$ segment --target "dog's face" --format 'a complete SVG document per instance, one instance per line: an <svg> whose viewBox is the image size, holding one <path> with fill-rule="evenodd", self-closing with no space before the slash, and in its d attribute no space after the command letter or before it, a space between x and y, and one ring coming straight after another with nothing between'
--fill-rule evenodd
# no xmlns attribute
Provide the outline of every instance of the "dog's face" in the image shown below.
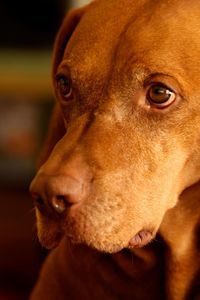
<svg viewBox="0 0 200 300"><path fill-rule="evenodd" d="M62 119L67 131L57 143L47 160L40 169L32 184L32 193L43 199L42 206L48 202L48 209L38 207L37 212L39 237L44 244L49 247L53 246L57 237L64 234L70 236L74 242L83 242L102 251L114 252L126 247L142 246L152 239L157 232L167 210L175 206L182 191L187 187L199 180L200 160L199 156L200 118L200 15L196 13L200 8L196 1L158 1L106 0L99 0L84 9L73 13L64 24L60 32L55 50L54 83L57 99L61 112L53 121ZM69 34L69 26L72 22L74 27ZM66 204L69 198L70 205Z"/></svg>

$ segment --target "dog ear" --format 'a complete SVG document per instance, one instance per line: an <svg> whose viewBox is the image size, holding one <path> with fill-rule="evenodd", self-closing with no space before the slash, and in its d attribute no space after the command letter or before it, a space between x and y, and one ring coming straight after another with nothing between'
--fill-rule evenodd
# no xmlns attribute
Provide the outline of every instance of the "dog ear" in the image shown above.
<svg viewBox="0 0 200 300"><path fill-rule="evenodd" d="M53 79L54 81L56 71L58 66L62 60L65 48L70 38L79 22L87 7L87 6L78 9L74 9L69 12L64 20L58 33L55 42L53 54ZM38 167L40 167L48 158L56 143L63 137L66 132L66 127L65 129L63 118L60 107L58 103L56 103L51 117L47 136L42 149L38 162Z"/></svg>
<svg viewBox="0 0 200 300"><path fill-rule="evenodd" d="M67 44L74 31L81 19L87 9L88 5L77 9L72 9L66 16L61 26L56 38L54 46L53 57L53 76L55 75L57 68L61 61Z"/></svg>

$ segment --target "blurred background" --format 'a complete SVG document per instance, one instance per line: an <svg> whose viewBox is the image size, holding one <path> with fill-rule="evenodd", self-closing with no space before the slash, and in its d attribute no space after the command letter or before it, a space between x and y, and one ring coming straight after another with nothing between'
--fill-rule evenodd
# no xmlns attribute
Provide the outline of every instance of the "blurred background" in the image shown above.
<svg viewBox="0 0 200 300"><path fill-rule="evenodd" d="M0 0L0 7L0 300L19 300L27 299L37 277L40 266L46 255L46 250L42 249L37 240L33 207L28 191L29 184L34 174L37 157L47 130L47 126L54 100L51 83L51 53L55 36L61 21L69 8L86 4L88 0L41 0L28 1Z"/></svg>

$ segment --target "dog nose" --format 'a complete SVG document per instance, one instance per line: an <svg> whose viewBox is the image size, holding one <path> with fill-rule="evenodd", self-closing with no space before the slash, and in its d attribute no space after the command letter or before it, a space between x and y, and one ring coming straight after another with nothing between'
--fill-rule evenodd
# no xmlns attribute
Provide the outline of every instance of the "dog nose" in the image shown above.
<svg viewBox="0 0 200 300"><path fill-rule="evenodd" d="M76 204L80 203L86 198L88 190L88 184L82 179L77 179L68 175L55 175L55 176L43 174L44 173L39 173L36 177L32 182L30 187L30 191L36 206L40 210L46 211L49 210L53 211L59 214L63 214L68 208Z"/></svg>

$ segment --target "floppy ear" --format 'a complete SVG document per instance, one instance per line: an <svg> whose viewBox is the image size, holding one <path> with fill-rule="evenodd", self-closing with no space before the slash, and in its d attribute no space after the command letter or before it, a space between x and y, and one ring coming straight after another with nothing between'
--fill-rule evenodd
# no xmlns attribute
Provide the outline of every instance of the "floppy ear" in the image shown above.
<svg viewBox="0 0 200 300"><path fill-rule="evenodd" d="M68 13L63 22L57 35L54 46L53 57L53 76L55 75L57 68L59 65L63 57L64 52L67 44L74 31L86 10L88 6L88 5L77 9L73 9Z"/></svg>
<svg viewBox="0 0 200 300"><path fill-rule="evenodd" d="M53 76L53 80L54 80L57 69L63 57L64 51L68 42L86 9L87 6L81 8L72 10L68 13L62 24L60 29L57 35L55 42L53 54L53 71L52 69ZM38 163L39 168L48 158L51 152L55 145L64 135L66 131L64 124L63 117L58 103L56 103L51 117L47 137L44 143Z"/></svg>

